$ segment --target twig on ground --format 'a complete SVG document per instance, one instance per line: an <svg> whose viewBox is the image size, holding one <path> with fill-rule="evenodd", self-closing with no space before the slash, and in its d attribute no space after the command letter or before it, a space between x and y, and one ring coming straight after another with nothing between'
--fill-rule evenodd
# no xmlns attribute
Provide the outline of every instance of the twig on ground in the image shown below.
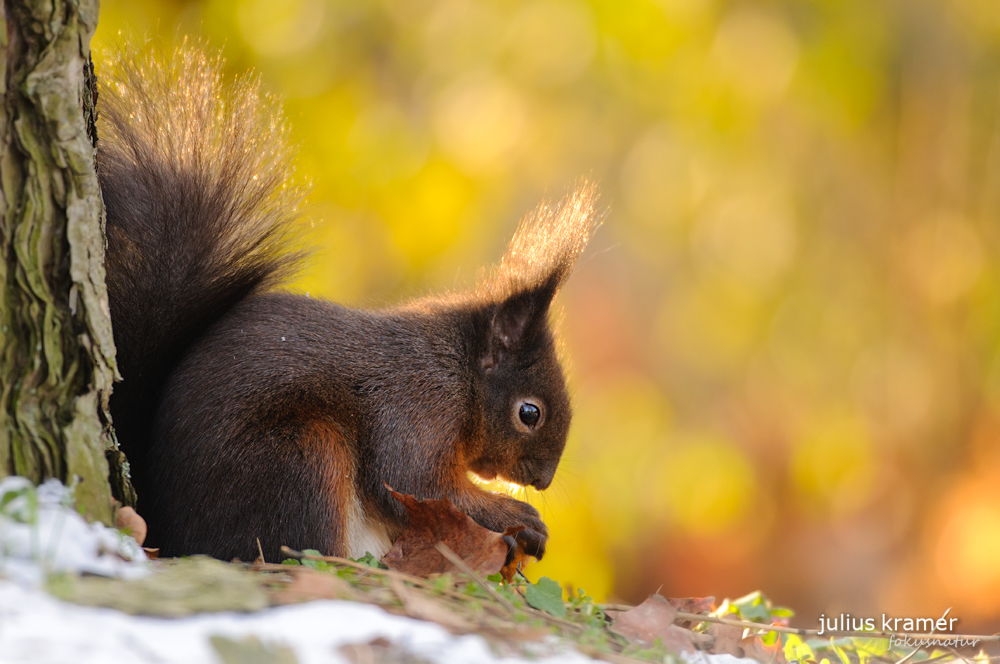
<svg viewBox="0 0 1000 664"><path fill-rule="evenodd" d="M429 580L392 570L384 570L380 568L375 568L347 559L335 556L316 556L305 554L283 546L282 553L293 558L315 560L347 566L372 575L399 579L428 590L446 595L455 599L467 601L473 599L466 595L447 589L439 588ZM288 571L286 566L269 564L263 568L272 571ZM504 613L503 608L487 604L490 608L498 613Z"/></svg>
<svg viewBox="0 0 1000 664"><path fill-rule="evenodd" d="M468 576L511 613L511 615L516 615L516 608L494 588L490 587L466 562L445 544L439 541L435 546L438 551L453 564Z"/></svg>

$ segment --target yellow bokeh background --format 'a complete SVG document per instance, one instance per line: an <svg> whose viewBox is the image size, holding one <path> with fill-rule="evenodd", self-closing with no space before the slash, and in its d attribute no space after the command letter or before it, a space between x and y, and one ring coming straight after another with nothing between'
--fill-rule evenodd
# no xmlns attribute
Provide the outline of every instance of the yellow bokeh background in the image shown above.
<svg viewBox="0 0 1000 664"><path fill-rule="evenodd" d="M434 291L466 287L498 257L518 220L543 198L559 198L582 176L599 183L604 223L557 304L576 417L556 484L544 493L520 492L541 509L552 530L548 554L528 575L549 575L603 598L637 601L660 587L665 595L736 596L760 588L811 625L820 613L938 615L950 605L966 632L1000 618L1000 515L1000 59L1000 4L991 0L420 0L104 0L94 48L98 58L121 37L171 42L190 34L223 49L230 75L253 70L284 103L301 156L298 170L313 183L307 211L314 257L294 289L356 306L379 306Z"/></svg>

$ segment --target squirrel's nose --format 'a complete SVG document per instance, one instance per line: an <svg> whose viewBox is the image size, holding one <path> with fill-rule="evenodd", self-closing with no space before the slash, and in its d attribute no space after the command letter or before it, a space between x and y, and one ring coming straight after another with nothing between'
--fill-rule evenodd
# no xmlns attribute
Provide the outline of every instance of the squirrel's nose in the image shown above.
<svg viewBox="0 0 1000 664"><path fill-rule="evenodd" d="M551 471L546 471L541 477L537 477L532 481L530 485L539 491L547 489L551 485L555 472L555 468Z"/></svg>

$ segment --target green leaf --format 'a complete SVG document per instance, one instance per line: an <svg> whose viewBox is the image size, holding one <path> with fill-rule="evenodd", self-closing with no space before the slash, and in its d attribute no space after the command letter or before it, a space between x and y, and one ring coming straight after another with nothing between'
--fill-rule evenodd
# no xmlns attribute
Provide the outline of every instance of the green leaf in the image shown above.
<svg viewBox="0 0 1000 664"><path fill-rule="evenodd" d="M305 558L303 558L301 562L303 566L318 570L325 570L330 568L329 564L324 561ZM305 555L319 557L323 555L318 550L310 549L306 549L301 552Z"/></svg>
<svg viewBox="0 0 1000 664"><path fill-rule="evenodd" d="M370 552L366 551L365 555L357 559L350 559L353 561L367 566L372 568L385 570L389 568L376 558Z"/></svg>
<svg viewBox="0 0 1000 664"><path fill-rule="evenodd" d="M566 608L562 598L562 589L557 582L547 577L542 577L537 583L528 585L525 591L525 599L529 605L557 617L563 618L566 614Z"/></svg>
<svg viewBox="0 0 1000 664"><path fill-rule="evenodd" d="M289 558L284 560L283 560L281 564L286 565L292 566L296 566L301 565L299 561L293 558Z"/></svg>
<svg viewBox="0 0 1000 664"><path fill-rule="evenodd" d="M887 639L852 637L855 648L855 653L859 660L860 664L866 664L876 657L882 657L889 652L889 641Z"/></svg>
<svg viewBox="0 0 1000 664"><path fill-rule="evenodd" d="M811 660L815 661L816 657L811 647L800 637L794 634L787 634L783 636L784 642L784 653L786 660L790 661L794 660L801 661Z"/></svg>
<svg viewBox="0 0 1000 664"><path fill-rule="evenodd" d="M842 664L852 664L850 657L846 649L842 646L838 645L831 639L831 643Z"/></svg>
<svg viewBox="0 0 1000 664"><path fill-rule="evenodd" d="M497 574L490 575L487 577L487 581L488 580L495 583L500 583L503 579L502 575L499 573L495 573Z"/></svg>
<svg viewBox="0 0 1000 664"><path fill-rule="evenodd" d="M445 572L432 581L432 585L431 587L434 592L441 593L451 589L454 584L454 579L450 572Z"/></svg>
<svg viewBox="0 0 1000 664"><path fill-rule="evenodd" d="M35 488L28 480L21 478L8 478L8 484L13 486L0 496L0 514L11 518L16 522L29 524L36 522L38 509L37 494Z"/></svg>
<svg viewBox="0 0 1000 664"><path fill-rule="evenodd" d="M731 604L736 607L743 618L748 620L760 622L770 623L771 619L771 613L768 600L759 591L755 591L741 598L732 601Z"/></svg>

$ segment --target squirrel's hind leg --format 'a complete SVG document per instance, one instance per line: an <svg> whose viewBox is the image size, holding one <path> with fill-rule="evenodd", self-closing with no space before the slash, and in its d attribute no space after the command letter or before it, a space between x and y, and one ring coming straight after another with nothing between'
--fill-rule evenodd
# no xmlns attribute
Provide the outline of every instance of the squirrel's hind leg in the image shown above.
<svg viewBox="0 0 1000 664"><path fill-rule="evenodd" d="M351 554L350 539L356 535L358 518L363 518L355 488L356 468L354 447L336 423L318 419L292 428L287 433L292 440L282 441L288 448L283 459L279 460L272 472L282 476L273 479L284 487L274 491L273 512L265 518L272 550L285 546L301 551L307 548L319 550L324 555L344 556Z"/></svg>
<svg viewBox="0 0 1000 664"><path fill-rule="evenodd" d="M336 424L319 419L276 423L231 431L225 440L213 444L203 438L194 446L184 445L185 439L166 441L150 464L158 476L149 522L163 556L206 554L225 560L236 557L248 562L258 556L258 537L266 562L280 562L282 545L298 550L315 549L326 555L345 555L348 524L357 503L354 486L355 465L352 446Z"/></svg>

